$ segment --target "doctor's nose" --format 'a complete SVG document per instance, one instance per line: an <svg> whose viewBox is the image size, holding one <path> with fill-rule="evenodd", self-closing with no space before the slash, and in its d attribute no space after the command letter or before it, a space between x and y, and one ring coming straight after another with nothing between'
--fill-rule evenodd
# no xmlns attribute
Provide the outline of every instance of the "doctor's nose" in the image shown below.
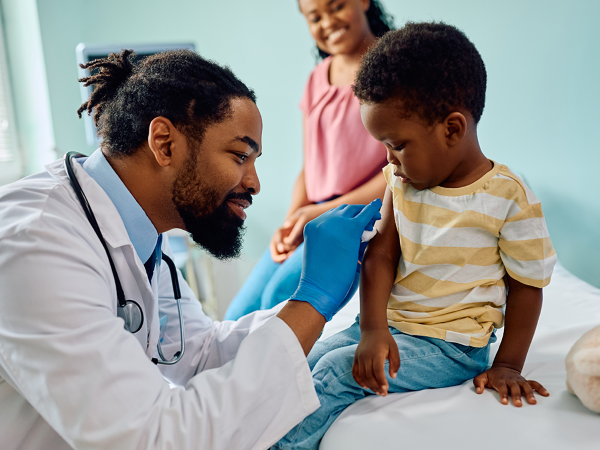
<svg viewBox="0 0 600 450"><path fill-rule="evenodd" d="M254 165L252 166L245 175L242 181L242 187L252 195L257 195L260 191L260 181L257 174L256 169Z"/></svg>

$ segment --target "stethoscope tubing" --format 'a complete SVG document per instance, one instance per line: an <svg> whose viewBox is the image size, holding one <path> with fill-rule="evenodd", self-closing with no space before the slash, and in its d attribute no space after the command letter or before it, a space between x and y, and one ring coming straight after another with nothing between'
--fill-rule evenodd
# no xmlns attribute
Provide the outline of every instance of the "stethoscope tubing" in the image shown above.
<svg viewBox="0 0 600 450"><path fill-rule="evenodd" d="M171 258L163 253L162 258L169 267L173 289L178 311L180 330L180 338L181 346L180 351L176 352L171 360L167 360L163 355L160 340L157 344L157 350L159 355L162 360L155 359L154 357L152 361L156 364L159 363L165 365L172 365L178 362L183 356L185 349L184 329L182 316L180 288L174 263Z"/></svg>
<svg viewBox="0 0 600 450"><path fill-rule="evenodd" d="M110 254L107 244L103 237L96 219L85 195L76 177L70 160L74 157L84 157L84 155L74 152L70 152L65 155L65 164L68 176L77 197L82 206L87 218L103 246L108 258L115 281L119 306L124 307L126 303L124 292L113 261Z"/></svg>
<svg viewBox="0 0 600 450"><path fill-rule="evenodd" d="M71 159L86 156L75 152L68 152L64 158L66 171L74 191L90 224L94 230L102 245L107 255L116 286L118 304L118 316L124 318L124 326L126 330L135 333L141 329L144 319L143 312L139 304L132 300L126 300L122 286L113 260L110 254L107 244L102 235L100 228L86 197L78 181L73 169ZM178 362L183 356L185 349L184 327L182 315L181 300L181 294L176 267L173 261L168 255L162 254L162 260L166 262L170 272L174 296L177 306L179 319L181 344L180 351L176 352L171 360L168 360L164 357L160 341L157 344L157 349L160 359L156 358L151 359L155 364L172 365ZM140 316L138 327L132 327L128 321L132 314L120 313L135 304L136 311Z"/></svg>

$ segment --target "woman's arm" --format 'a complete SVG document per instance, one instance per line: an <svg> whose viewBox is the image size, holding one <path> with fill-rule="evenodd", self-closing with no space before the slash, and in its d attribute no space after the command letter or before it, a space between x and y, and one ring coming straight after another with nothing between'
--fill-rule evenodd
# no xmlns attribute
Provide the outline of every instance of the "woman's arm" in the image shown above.
<svg viewBox="0 0 600 450"><path fill-rule="evenodd" d="M327 211L343 204L367 204L378 198L382 199L386 186L386 180L381 172L362 185L351 191L333 200L318 204L311 204L298 208L289 216L284 225L289 231L287 237L283 240L283 244L292 249L297 247L303 240L303 234L304 226L310 221Z"/></svg>
<svg viewBox="0 0 600 450"><path fill-rule="evenodd" d="M292 199L286 216L286 220L297 210L302 207L311 204L307 197L305 179L304 165L303 164L301 171L296 180L294 184L292 195Z"/></svg>
<svg viewBox="0 0 600 450"><path fill-rule="evenodd" d="M344 195L319 205L325 208L323 212L343 204L367 204L376 199L377 198L383 199L387 187L385 178L382 172L380 172L365 183Z"/></svg>
<svg viewBox="0 0 600 450"><path fill-rule="evenodd" d="M284 244L284 238L288 237L294 226L287 226L290 217L299 209L311 203L307 198L304 169L304 163L302 169L295 181L292 194L292 199L288 211L286 215L286 219L283 226L279 227L273 234L269 247L273 261L280 263L284 261L300 243L293 247ZM305 133L305 116L303 116L303 130Z"/></svg>
<svg viewBox="0 0 600 450"><path fill-rule="evenodd" d="M358 384L384 397L387 393L388 385L385 374L385 360L389 358L390 364L389 372L391 377L395 377L400 365L399 353L395 342L388 329L387 312L387 304L396 276L397 267L400 256L400 247L398 234L395 223L393 210L392 191L386 189L382 210L382 218L377 227L378 233L370 242L365 253L361 273L360 291L361 311L360 319L361 339L356 352L353 368L353 376Z"/></svg>

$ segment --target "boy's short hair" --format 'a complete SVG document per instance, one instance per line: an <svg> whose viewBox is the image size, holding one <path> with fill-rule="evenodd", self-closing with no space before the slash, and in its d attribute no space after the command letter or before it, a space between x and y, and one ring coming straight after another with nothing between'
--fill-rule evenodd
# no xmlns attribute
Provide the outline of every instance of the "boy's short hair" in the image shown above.
<svg viewBox="0 0 600 450"><path fill-rule="evenodd" d="M473 44L463 33L455 27L441 22L419 23L408 22L402 29L386 33L373 48L369 50L362 60L353 89L355 94L362 103L379 103L397 97L402 100L407 113L416 114L430 125L442 120L457 108L463 108L470 111L477 124L484 109L487 76L483 60Z"/></svg>

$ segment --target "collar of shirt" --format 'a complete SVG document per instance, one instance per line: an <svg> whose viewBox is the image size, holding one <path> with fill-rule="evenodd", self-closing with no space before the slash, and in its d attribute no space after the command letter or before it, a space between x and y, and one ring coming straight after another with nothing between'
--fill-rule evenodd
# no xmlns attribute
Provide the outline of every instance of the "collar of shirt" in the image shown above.
<svg viewBox="0 0 600 450"><path fill-rule="evenodd" d="M129 237L140 259L144 263L148 260L154 251L158 240L158 234L151 221L110 165L99 148L90 157L86 159L82 166L89 176L95 180L106 193L115 206L122 219Z"/></svg>

